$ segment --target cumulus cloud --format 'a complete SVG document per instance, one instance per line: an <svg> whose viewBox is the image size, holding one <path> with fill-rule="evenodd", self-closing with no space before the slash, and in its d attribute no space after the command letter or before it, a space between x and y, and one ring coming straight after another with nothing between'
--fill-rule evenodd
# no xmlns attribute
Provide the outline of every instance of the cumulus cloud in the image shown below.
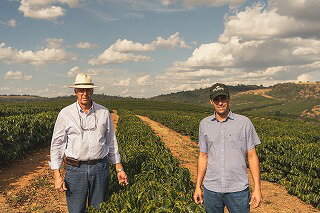
<svg viewBox="0 0 320 213"><path fill-rule="evenodd" d="M53 38L48 38L45 40L47 43L47 47L50 48L60 48L62 43L63 43L63 39Z"/></svg>
<svg viewBox="0 0 320 213"><path fill-rule="evenodd" d="M320 11L320 4L310 0L302 1L294 0L290 0L289 12L284 10L284 3L280 1L273 1L267 6L260 4L254 4L237 13L225 18L225 30L220 36L218 42L203 44L194 50L191 56L183 61L176 61L168 68L164 77L172 83L179 80L188 80L195 82L206 79L223 81L231 83L250 83L269 82L270 84L279 82L294 81L298 78L308 78L310 72L314 72L319 69L320 57L320 42L319 38L320 32L320 24L315 22L319 15L315 11ZM309 12L315 15L302 15ZM312 1L314 4L311 8Z"/></svg>
<svg viewBox="0 0 320 213"><path fill-rule="evenodd" d="M249 7L245 10L240 12L233 16L229 16L226 20L224 33L219 37L219 42L225 43L230 41L232 37L238 37L241 41L261 40L273 38L308 37L312 38L320 33L320 25L319 20L315 21L311 19L300 19L299 16L288 16L279 14L277 8L275 6L265 9L263 4L256 4L251 7ZM320 10L320 6L318 6L317 10ZM306 10L302 13L308 13ZM314 5L317 7L318 3Z"/></svg>
<svg viewBox="0 0 320 213"><path fill-rule="evenodd" d="M16 28L17 22L15 19L11 19L6 22L1 20L0 19L0 24L6 25L14 28L15 26Z"/></svg>
<svg viewBox="0 0 320 213"><path fill-rule="evenodd" d="M90 69L86 70L82 69L78 66L76 66L72 68L67 72L67 76L69 77L73 77L76 76L76 75L81 73L85 73L89 74L93 76L97 76L103 74L107 72L112 72L112 70L106 70L94 69Z"/></svg>
<svg viewBox="0 0 320 213"><path fill-rule="evenodd" d="M140 86L148 86L153 85L153 82L150 75L146 75L139 77L137 80L137 84Z"/></svg>
<svg viewBox="0 0 320 213"><path fill-rule="evenodd" d="M147 44L143 44L124 39L125 40L118 40L107 49L100 55L96 58L89 59L89 64L93 65L110 64L115 64L127 62L134 62L149 61L153 60L149 56L141 55L135 55L131 52L136 52L153 51L161 47L165 47L169 49L172 49L177 46L183 48L190 48L183 39L179 38L179 34L178 32L165 39L159 37L153 42Z"/></svg>
<svg viewBox="0 0 320 213"><path fill-rule="evenodd" d="M122 92L123 96L126 97L131 96L129 89L128 88L123 91Z"/></svg>
<svg viewBox="0 0 320 213"><path fill-rule="evenodd" d="M32 76L30 75L22 75L24 74L20 71L15 71L17 72L12 71L8 71L5 75L3 79L8 79L23 80L31 80L32 78Z"/></svg>
<svg viewBox="0 0 320 213"><path fill-rule="evenodd" d="M306 82L309 81L311 77L310 74L303 74L299 76L298 75L297 81L300 82L298 81L302 82Z"/></svg>
<svg viewBox="0 0 320 213"><path fill-rule="evenodd" d="M0 61L9 64L31 64L36 66L51 63L61 63L72 60L76 60L76 56L74 54L67 52L64 48L58 47L61 43L59 39L58 40L52 39L48 39L48 47L42 49L38 51L34 51L28 50L27 51L14 49L10 47L7 47L5 43L0 43Z"/></svg>
<svg viewBox="0 0 320 213"><path fill-rule="evenodd" d="M17 21L13 19L9 19L11 20L7 21L7 25L12 27L16 27Z"/></svg>
<svg viewBox="0 0 320 213"><path fill-rule="evenodd" d="M85 49L90 49L97 48L98 46L98 45L93 43L87 42L80 42L74 46L78 47L76 48Z"/></svg>
<svg viewBox="0 0 320 213"><path fill-rule="evenodd" d="M113 86L122 87L126 87L130 85L131 81L131 80L129 77L128 79L117 81L113 84Z"/></svg>
<svg viewBox="0 0 320 213"><path fill-rule="evenodd" d="M20 10L26 18L27 17L37 19L55 20L57 18L65 15L66 11L65 9L61 7L61 4L66 4L70 7L73 8L78 7L81 1L82 0L21 0L19 8L19 12Z"/></svg>
<svg viewBox="0 0 320 213"><path fill-rule="evenodd" d="M0 90L3 91L8 91L10 89L7 87L0 87Z"/></svg>
<svg viewBox="0 0 320 213"><path fill-rule="evenodd" d="M244 0L161 0L161 3L165 6L169 6L167 5L178 3L178 2L183 4L186 7L191 8L197 6L217 7L224 6L222 5L238 6L244 3L246 1Z"/></svg>

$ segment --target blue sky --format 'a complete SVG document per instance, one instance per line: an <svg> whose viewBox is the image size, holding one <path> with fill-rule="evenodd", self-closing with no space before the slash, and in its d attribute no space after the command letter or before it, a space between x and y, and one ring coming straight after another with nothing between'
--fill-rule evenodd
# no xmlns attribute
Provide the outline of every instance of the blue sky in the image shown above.
<svg viewBox="0 0 320 213"><path fill-rule="evenodd" d="M99 86L94 92L112 95L142 97L147 97L185 90L207 87L217 82L222 82L230 85L245 84L271 85L282 82L313 81L320 81L320 14L320 2L316 0L259 1L233 0L85 0L5 0L0 2L0 94L29 94L50 97L73 94L73 90L66 87L73 84L76 74L85 72L92 74L94 83Z"/></svg>

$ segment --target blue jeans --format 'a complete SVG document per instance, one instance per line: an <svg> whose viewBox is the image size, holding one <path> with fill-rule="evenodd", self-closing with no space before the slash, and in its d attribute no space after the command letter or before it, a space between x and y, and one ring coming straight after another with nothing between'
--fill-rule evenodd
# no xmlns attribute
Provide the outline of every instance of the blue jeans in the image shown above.
<svg viewBox="0 0 320 213"><path fill-rule="evenodd" d="M69 213L84 213L86 209L86 203L88 199L88 205L99 209L101 203L105 201L109 182L108 160L106 159L102 162L92 165L82 164L78 167L66 165L66 175L65 180L67 189L66 193L66 197Z"/></svg>
<svg viewBox="0 0 320 213"><path fill-rule="evenodd" d="M223 213L224 211L224 207L226 206L229 212L232 213L249 213L250 209L250 204L249 206L250 198L250 194L249 187L245 189L245 190L237 192L225 193L218 193L204 188L204 203L205 209L207 213Z"/></svg>

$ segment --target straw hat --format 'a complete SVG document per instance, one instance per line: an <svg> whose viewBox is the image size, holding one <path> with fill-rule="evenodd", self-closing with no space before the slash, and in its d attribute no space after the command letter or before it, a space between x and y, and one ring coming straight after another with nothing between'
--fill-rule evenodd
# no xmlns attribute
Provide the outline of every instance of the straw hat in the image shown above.
<svg viewBox="0 0 320 213"><path fill-rule="evenodd" d="M95 88L98 87L94 85L92 81L91 76L89 74L81 73L76 76L75 83L74 85L69 86L69 88Z"/></svg>

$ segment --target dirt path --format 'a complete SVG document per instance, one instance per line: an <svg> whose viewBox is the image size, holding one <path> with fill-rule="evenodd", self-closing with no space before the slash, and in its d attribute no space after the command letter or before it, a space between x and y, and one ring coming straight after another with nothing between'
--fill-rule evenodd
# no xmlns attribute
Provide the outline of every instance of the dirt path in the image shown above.
<svg viewBox="0 0 320 213"><path fill-rule="evenodd" d="M61 193L54 189L53 180L53 173L49 168L48 162L50 158L50 149L46 148L35 153L0 170L0 213L5 212L9 213L18 212L67 212L67 208L65 198L65 193ZM115 130L117 129L118 119L118 115L113 113L112 116Z"/></svg>
<svg viewBox="0 0 320 213"><path fill-rule="evenodd" d="M192 177L192 180L195 181L197 169L197 162L198 150L197 143L191 141L189 137L180 134L168 128L163 125L143 116L137 116L146 123L152 128L156 135L158 135L169 149L170 149L173 156L180 160L181 165L189 169ZM254 209L250 212L273 213L288 213L299 212L303 213L312 212L320 212L320 211L316 209L311 206L304 203L296 197L289 195L286 190L283 186L265 181L262 181L262 185L263 201L261 205L258 209ZM250 176L250 185L254 184Z"/></svg>

